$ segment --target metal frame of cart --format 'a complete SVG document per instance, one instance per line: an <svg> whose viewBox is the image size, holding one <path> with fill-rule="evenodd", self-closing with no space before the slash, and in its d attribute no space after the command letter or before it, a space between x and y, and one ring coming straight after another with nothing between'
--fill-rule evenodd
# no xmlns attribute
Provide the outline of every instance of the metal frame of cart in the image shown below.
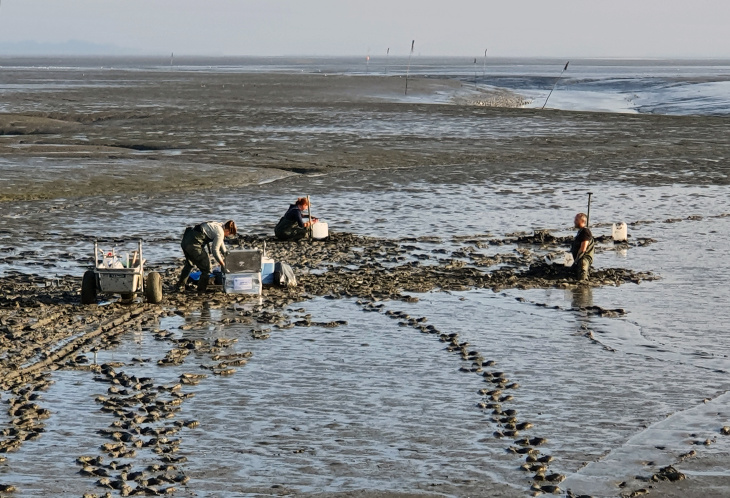
<svg viewBox="0 0 730 498"><path fill-rule="evenodd" d="M81 304L96 304L98 293L107 293L120 294L123 300L132 300L137 293L143 293L148 303L159 304L162 299L162 279L160 274L156 272L149 272L145 279L144 266L144 260L142 254L142 241L138 240L138 250L127 268L105 268L102 264L100 267L98 242L94 241L94 269L85 271L82 282L81 297Z"/></svg>

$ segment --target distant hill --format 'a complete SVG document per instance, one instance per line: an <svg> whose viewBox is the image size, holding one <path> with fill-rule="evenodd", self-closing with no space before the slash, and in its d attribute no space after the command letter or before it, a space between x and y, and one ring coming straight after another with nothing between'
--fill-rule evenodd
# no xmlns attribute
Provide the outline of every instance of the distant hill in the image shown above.
<svg viewBox="0 0 730 498"><path fill-rule="evenodd" d="M7 42L0 42L0 56L5 55L111 55L137 55L141 53L139 50L132 49L109 44L100 44L77 40L70 40L62 43L42 43L31 41Z"/></svg>

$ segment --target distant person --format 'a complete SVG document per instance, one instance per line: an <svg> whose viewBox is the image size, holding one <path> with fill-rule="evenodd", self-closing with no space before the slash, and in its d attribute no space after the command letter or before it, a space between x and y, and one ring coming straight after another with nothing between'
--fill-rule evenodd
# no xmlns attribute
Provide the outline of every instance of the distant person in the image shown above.
<svg viewBox="0 0 730 498"><path fill-rule="evenodd" d="M289 241L300 240L306 236L310 227L317 222L317 218L312 218L306 222L303 221L302 211L309 208L307 197L297 198L295 204L290 205L287 211L277 224L275 228L275 235L278 240Z"/></svg>
<svg viewBox="0 0 730 498"><path fill-rule="evenodd" d="M594 256L594 239L590 230L587 226L587 215L584 213L578 213L575 217L574 222L575 228L579 229L575 237L571 246L571 252L574 259L573 267L577 280L584 281L588 279Z"/></svg>
<svg viewBox="0 0 730 498"><path fill-rule="evenodd" d="M212 255L224 271L224 257L228 252L224 244L224 239L229 236L238 234L235 221L229 220L223 224L212 221L204 222L192 227L187 227L184 233L181 244L186 260L179 279L176 286L176 290L183 291L193 267L197 267L201 272L197 287L198 292L202 293L206 291L211 270L210 256L204 247L210 243Z"/></svg>

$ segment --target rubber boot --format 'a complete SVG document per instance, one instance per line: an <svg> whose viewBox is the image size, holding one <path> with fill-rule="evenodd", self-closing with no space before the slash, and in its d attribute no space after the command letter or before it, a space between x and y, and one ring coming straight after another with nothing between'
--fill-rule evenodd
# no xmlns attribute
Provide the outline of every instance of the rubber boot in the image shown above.
<svg viewBox="0 0 730 498"><path fill-rule="evenodd" d="M184 292L186 288L186 286L188 279L186 276L185 278L181 278L179 279L174 287L174 291L177 292Z"/></svg>
<svg viewBox="0 0 730 498"><path fill-rule="evenodd" d="M199 294L202 294L206 292L209 282L209 275L206 275L201 273L201 275L198 281L197 286L197 290Z"/></svg>

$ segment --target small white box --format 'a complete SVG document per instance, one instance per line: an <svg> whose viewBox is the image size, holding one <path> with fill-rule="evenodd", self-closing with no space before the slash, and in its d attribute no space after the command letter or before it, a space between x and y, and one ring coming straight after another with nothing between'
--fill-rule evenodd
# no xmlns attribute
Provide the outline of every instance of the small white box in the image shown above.
<svg viewBox="0 0 730 498"><path fill-rule="evenodd" d="M275 263L274 259L270 258L262 258L262 272L261 270L263 284L273 284L274 280L273 276L275 267Z"/></svg>
<svg viewBox="0 0 730 498"><path fill-rule="evenodd" d="M262 287L262 280L260 271L255 273L228 273L224 274L224 292L228 294L249 294L260 295Z"/></svg>

